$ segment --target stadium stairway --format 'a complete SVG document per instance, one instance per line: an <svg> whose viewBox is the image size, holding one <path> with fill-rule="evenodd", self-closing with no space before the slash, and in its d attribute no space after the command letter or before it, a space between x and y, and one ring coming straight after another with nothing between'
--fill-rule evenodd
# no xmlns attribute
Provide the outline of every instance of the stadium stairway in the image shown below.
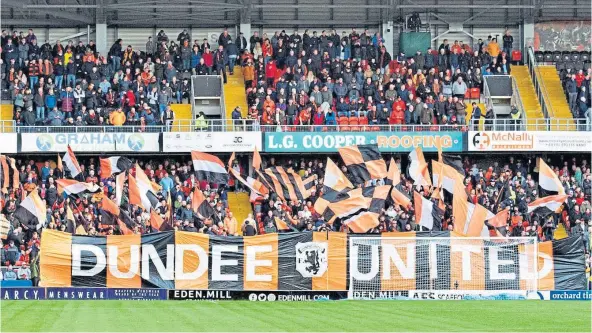
<svg viewBox="0 0 592 333"><path fill-rule="evenodd" d="M538 100L535 89L527 66L513 66L511 75L516 79L516 82L520 96L525 112L525 117L528 131L545 130L545 126L541 124L542 125L536 126L536 119L543 119L544 117L541 106Z"/></svg>
<svg viewBox="0 0 592 333"><path fill-rule="evenodd" d="M545 96L545 102L553 114L549 114L549 118L554 119L559 119L574 118L569 108L562 84L558 73L555 66L538 66L540 76L538 77L542 82L546 88L548 96ZM572 120L570 123L570 128L566 128L566 126L551 126L551 130L565 131L566 130L575 130L575 124Z"/></svg>
<svg viewBox="0 0 592 333"><path fill-rule="evenodd" d="M13 105L11 104L1 104L0 107L0 121L9 121L13 120ZM5 124L0 126L0 132L4 132L9 133L14 132L14 129L12 125L7 125Z"/></svg>
<svg viewBox="0 0 592 333"><path fill-rule="evenodd" d="M228 75L227 82L224 86L224 93L225 113L226 119L232 119L232 112L237 105L241 108L242 117L246 118L248 110L245 87L244 86L244 78L241 66L234 66L234 75Z"/></svg>
<svg viewBox="0 0 592 333"><path fill-rule="evenodd" d="M191 104L171 104L171 108L174 112L175 116L175 119L173 123L173 127L172 132L185 132L190 131L191 121L193 118L191 107Z"/></svg>
<svg viewBox="0 0 592 333"><path fill-rule="evenodd" d="M233 212L234 216L238 222L239 228L242 227L243 222L252 211L251 205L248 192L228 192L228 203L229 209Z"/></svg>

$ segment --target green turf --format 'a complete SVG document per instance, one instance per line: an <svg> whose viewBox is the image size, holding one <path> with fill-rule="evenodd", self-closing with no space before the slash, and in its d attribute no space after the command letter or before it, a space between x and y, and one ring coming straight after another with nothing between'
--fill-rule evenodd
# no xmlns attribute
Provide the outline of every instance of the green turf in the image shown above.
<svg viewBox="0 0 592 333"><path fill-rule="evenodd" d="M154 332L189 331L348 331L490 331L533 332L591 332L591 303L578 301L361 301L287 302L266 303L262 302L236 301L202 302L186 301L0 301L1 315L0 332L19 331L99 332L104 331Z"/></svg>

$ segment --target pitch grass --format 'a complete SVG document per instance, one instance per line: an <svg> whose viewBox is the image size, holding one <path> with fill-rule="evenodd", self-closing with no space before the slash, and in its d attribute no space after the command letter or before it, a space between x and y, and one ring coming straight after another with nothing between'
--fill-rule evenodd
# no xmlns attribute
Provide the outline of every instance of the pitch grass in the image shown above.
<svg viewBox="0 0 592 333"><path fill-rule="evenodd" d="M276 302L272 303L241 301L198 302L193 301L0 301L1 317L0 332L22 331L66 332L177 332L202 331L278 332L282 331L329 332L339 331L354 332L366 331L387 332L420 331L427 332L443 331L534 332L591 332L591 303L583 301L355 301L293 302Z"/></svg>

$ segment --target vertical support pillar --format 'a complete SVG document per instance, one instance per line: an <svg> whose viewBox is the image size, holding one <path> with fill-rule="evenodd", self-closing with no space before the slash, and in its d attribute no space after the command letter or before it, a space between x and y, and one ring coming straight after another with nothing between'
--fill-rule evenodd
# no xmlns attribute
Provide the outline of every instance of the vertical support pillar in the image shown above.
<svg viewBox="0 0 592 333"><path fill-rule="evenodd" d="M106 17L104 13L104 0L97 0L96 2L97 6L96 11L96 24L95 28L96 42L97 51L102 55L106 56L110 46L107 45L107 30Z"/></svg>
<svg viewBox="0 0 592 333"><path fill-rule="evenodd" d="M393 43L394 39L394 25L393 21L386 21L388 22L383 22L381 25L381 34L385 41L384 44L386 48L387 52L389 52L393 58L393 60L396 56L394 53L393 55L394 47Z"/></svg>
<svg viewBox="0 0 592 333"><path fill-rule="evenodd" d="M531 17L529 17L524 19L522 26L522 39L520 44L522 47L523 61L525 61L527 55L528 47L534 47L534 39L535 35L534 30L534 19Z"/></svg>
<svg viewBox="0 0 592 333"><path fill-rule="evenodd" d="M244 6L240 11L240 20L238 29L241 34L242 32L247 41L247 48L250 48L249 41L251 34L251 11L253 10L252 5L252 0L246 0L243 2Z"/></svg>

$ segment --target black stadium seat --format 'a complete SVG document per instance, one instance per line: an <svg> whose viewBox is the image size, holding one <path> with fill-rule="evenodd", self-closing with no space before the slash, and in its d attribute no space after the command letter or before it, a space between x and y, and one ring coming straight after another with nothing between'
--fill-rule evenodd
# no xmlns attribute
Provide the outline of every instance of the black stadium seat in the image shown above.
<svg viewBox="0 0 592 333"><path fill-rule="evenodd" d="M546 62L553 62L553 53L550 51L545 51L544 53L544 57L543 61Z"/></svg>
<svg viewBox="0 0 592 333"><path fill-rule="evenodd" d="M590 60L590 52L584 51L583 51L579 54L581 54L581 60L585 62L591 61Z"/></svg>
<svg viewBox="0 0 592 333"><path fill-rule="evenodd" d="M535 58L537 62L543 62L544 60L544 55L543 51L535 51Z"/></svg>
<svg viewBox="0 0 592 333"><path fill-rule="evenodd" d="M571 61L571 53L568 51L563 51L562 54L562 60L563 62L567 62Z"/></svg>
<svg viewBox="0 0 592 333"><path fill-rule="evenodd" d="M580 52L576 51L573 51L571 54L571 60L575 62L576 62L580 61L581 55L580 57Z"/></svg>
<svg viewBox="0 0 592 333"><path fill-rule="evenodd" d="M553 54L553 60L554 62L558 62L562 61L562 53L559 51L554 51Z"/></svg>

